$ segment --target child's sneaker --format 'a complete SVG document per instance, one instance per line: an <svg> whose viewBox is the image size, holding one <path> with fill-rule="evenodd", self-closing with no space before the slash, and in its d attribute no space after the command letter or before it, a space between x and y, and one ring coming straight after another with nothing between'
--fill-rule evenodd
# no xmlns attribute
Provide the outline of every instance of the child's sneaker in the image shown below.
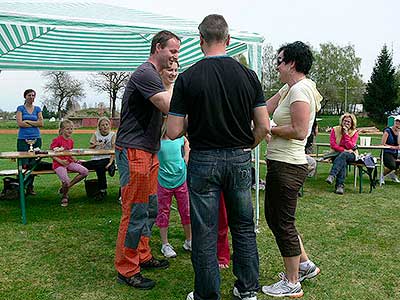
<svg viewBox="0 0 400 300"><path fill-rule="evenodd" d="M387 173L386 177L391 179L393 182L400 183L400 181L397 176L394 172L392 172L388 174Z"/></svg>
<svg viewBox="0 0 400 300"><path fill-rule="evenodd" d="M183 249L187 251L192 251L192 241L190 240L185 240L184 244L183 245Z"/></svg>
<svg viewBox="0 0 400 300"><path fill-rule="evenodd" d="M162 254L167 258L175 258L177 255L172 246L168 242L167 244L163 244L161 250Z"/></svg>
<svg viewBox="0 0 400 300"><path fill-rule="evenodd" d="M311 260L308 264L307 268L303 269L300 268L299 270L298 277L298 281L301 282L305 280L306 279L310 279L316 277L320 272L320 270Z"/></svg>
<svg viewBox="0 0 400 300"><path fill-rule="evenodd" d="M267 295L275 297L288 297L295 298L302 297L304 293L303 292L300 282L295 283L295 284L288 281L284 273L282 277L281 275L281 280L276 283L272 285L262 287L262 292Z"/></svg>
<svg viewBox="0 0 400 300"><path fill-rule="evenodd" d="M110 177L113 177L115 174L116 169L114 161L108 168L107 170Z"/></svg>

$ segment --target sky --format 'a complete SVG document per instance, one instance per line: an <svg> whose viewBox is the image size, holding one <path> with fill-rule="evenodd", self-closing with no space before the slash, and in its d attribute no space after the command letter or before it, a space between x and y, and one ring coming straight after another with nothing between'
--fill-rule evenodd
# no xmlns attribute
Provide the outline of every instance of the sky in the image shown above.
<svg viewBox="0 0 400 300"><path fill-rule="evenodd" d="M385 43L393 53L393 61L395 66L400 66L400 38L399 34L400 22L398 15L400 8L400 0L338 0L334 1L314 0L282 0L278 1L256 0L229 1L225 0L203 0L199 1L183 0L170 1L130 0L107 1L103 0L83 0L81 1L104 3L181 18L200 22L207 15L213 13L222 14L226 19L230 27L239 30L259 33L264 36L266 42L272 45L276 49L283 44L299 40L311 44L314 48L318 49L319 44L329 42L342 46L350 44L354 45L356 55L362 59L360 71L365 82L369 81L376 59ZM28 88L34 88L37 92L36 104L41 106L41 98L45 97L43 89L45 82L40 72L24 71L1 71L0 76L0 109L8 111L14 111L18 105L23 103L23 91ZM85 84L86 100L89 105L100 102L108 103L107 94L100 94L92 90L89 86ZM89 74L82 72L70 72L73 77L85 81ZM0 2L29 2L18 0L0 0ZM40 0L36 2L46 2L46 0ZM72 0L64 2L80 2ZM63 2L59 0L51 2Z"/></svg>

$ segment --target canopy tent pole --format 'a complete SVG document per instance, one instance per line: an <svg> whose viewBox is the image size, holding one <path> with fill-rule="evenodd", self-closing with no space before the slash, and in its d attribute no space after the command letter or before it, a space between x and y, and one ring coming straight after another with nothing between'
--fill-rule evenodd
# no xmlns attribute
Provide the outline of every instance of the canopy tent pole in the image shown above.
<svg viewBox="0 0 400 300"><path fill-rule="evenodd" d="M253 151L254 160L255 164L255 203L255 232L259 234L259 226L260 208L259 189L260 191L259 184L259 174L260 152L260 146L258 145ZM262 72L261 74L262 66L262 48L261 44L257 43L258 44L248 44L249 67L255 71L260 80L262 79Z"/></svg>

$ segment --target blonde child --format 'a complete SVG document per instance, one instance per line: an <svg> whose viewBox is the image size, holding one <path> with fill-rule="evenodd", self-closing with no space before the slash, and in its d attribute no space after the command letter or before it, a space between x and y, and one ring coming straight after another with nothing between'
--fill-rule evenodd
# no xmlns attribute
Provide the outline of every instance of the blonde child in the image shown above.
<svg viewBox="0 0 400 300"><path fill-rule="evenodd" d="M72 156L59 156L57 157L53 157L53 169L61 181L62 185L60 192L62 195L61 206L65 207L68 206L68 192L71 187L83 179L88 175L88 169L83 166ZM74 142L72 138L71 138L73 130L73 124L71 120L65 120L60 122L59 136L54 139L53 140L49 148L55 151L61 151L72 150L74 146ZM68 176L68 171L76 172L80 174L75 176L71 181Z"/></svg>
<svg viewBox="0 0 400 300"><path fill-rule="evenodd" d="M95 199L102 200L106 197L107 193L107 181L106 174L107 170L111 177L115 175L115 170L114 155L96 155L89 161L83 163L84 166L89 169L94 169L96 172L98 180L98 188L99 192ZM97 128L96 132L92 136L90 140L90 144L89 148L94 149L98 149L111 150L115 148L115 133L111 131L111 121L106 117L101 117L98 121Z"/></svg>
<svg viewBox="0 0 400 300"><path fill-rule="evenodd" d="M191 231L189 205L189 196L186 181L186 165L188 160L189 150L189 144L185 136L175 140L170 140L166 135L166 117L162 129L161 147L158 154L159 164L158 187L157 191L158 201L158 212L156 220L156 224L160 229L160 233L162 244L161 251L166 258L177 257L173 247L169 244L167 235L168 231L171 202L174 195L176 197L179 212L186 239L182 247L187 251L191 251ZM172 94L173 84L178 74L179 62L174 62L170 68L163 69L160 73L165 89Z"/></svg>
<svg viewBox="0 0 400 300"><path fill-rule="evenodd" d="M187 251L191 251L191 232L188 189L186 181L186 165L188 160L189 148L188 140L184 137L179 138L171 141L165 134L165 128L166 122L164 122L160 149L158 153L159 164L158 185L157 193L158 201L158 212L156 220L156 224L160 229L160 233L162 244L161 251L164 256L168 258L176 257L176 253L172 245L168 241L168 229L171 204L173 195L176 198L178 209L186 239L182 247Z"/></svg>

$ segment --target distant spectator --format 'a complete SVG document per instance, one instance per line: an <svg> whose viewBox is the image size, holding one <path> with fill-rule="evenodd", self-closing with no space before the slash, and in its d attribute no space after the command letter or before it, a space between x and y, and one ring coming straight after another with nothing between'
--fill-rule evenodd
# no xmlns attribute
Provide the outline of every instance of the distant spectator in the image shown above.
<svg viewBox="0 0 400 300"><path fill-rule="evenodd" d="M318 133L318 126L316 118L315 117L312 127L310 135L308 136L305 148L306 157L308 165L308 177L311 177L315 175L315 173L317 165L316 160L312 157L309 155L313 153L313 147L315 142L315 138Z"/></svg>
<svg viewBox="0 0 400 300"><path fill-rule="evenodd" d="M326 180L327 184L332 184L336 177L336 186L335 193L340 194L344 194L344 184L346 173L347 165L356 160L357 148L358 132L356 128L356 118L354 114L346 113L340 117L340 125L333 127L330 136L330 143L331 147L338 155L334 158L331 170Z"/></svg>
<svg viewBox="0 0 400 300"><path fill-rule="evenodd" d="M400 183L399 178L395 175L395 170L399 169L400 163L398 153L399 155L400 143L400 134L399 136L400 128L400 115L395 117L393 126L385 128L383 133L382 140L382 144L386 146L390 146L390 149L384 149L383 160L385 168L384 173L385 177L392 179L395 183ZM384 177L380 178L381 183L384 183Z"/></svg>

